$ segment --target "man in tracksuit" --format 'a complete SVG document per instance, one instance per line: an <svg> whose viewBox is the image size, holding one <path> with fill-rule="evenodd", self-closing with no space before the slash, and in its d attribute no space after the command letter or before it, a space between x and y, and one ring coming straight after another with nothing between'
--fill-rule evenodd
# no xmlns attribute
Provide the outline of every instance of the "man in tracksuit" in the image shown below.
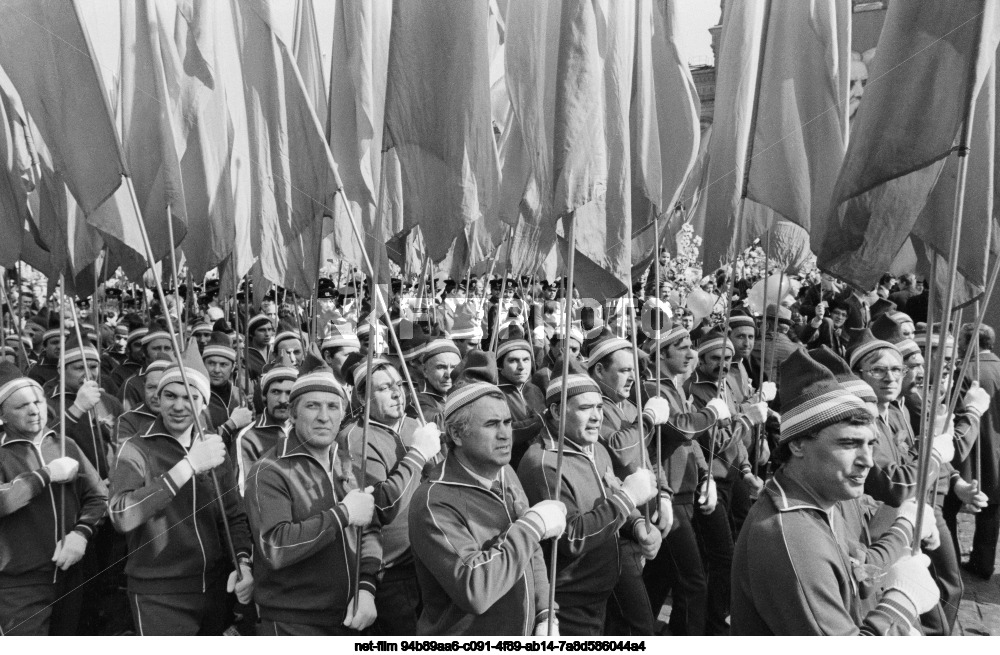
<svg viewBox="0 0 1000 655"><path fill-rule="evenodd" d="M561 375L551 380L546 394L547 410L541 442L530 447L519 465L518 474L529 500L535 502L551 499L563 501L567 509L567 538L559 540L557 562L548 564L557 567L556 588L561 634L576 636L603 634L607 603L619 579L620 563L619 530L623 538L637 540L646 559L654 558L661 542L660 531L654 526L647 527L636 508L657 496L655 477L648 467L639 468L621 481L615 476L611 456L599 441L603 412L601 390L576 361L570 364L571 375L564 379ZM561 488L556 498L560 403L563 384L567 394L564 455L561 472Z"/></svg>
<svg viewBox="0 0 1000 655"><path fill-rule="evenodd" d="M374 598L381 555L377 529L372 523L375 502L370 492L358 489L351 467L350 454L335 443L343 413L343 402L331 369L324 367L299 375L290 394L291 429L287 437L267 453L249 470L245 497L255 549L254 570L256 582L254 596L261 618L258 635L329 635L354 636L372 624L376 616ZM359 547L361 551L361 569L355 572L355 556Z"/></svg>
<svg viewBox="0 0 1000 655"><path fill-rule="evenodd" d="M120 415L117 420L114 439L114 451L116 455L122 444L130 438L145 433L159 415L159 398L157 392L160 380L165 371L174 364L168 360L155 360L141 370L144 383L144 402L131 410Z"/></svg>
<svg viewBox="0 0 1000 655"><path fill-rule="evenodd" d="M236 353L228 336L221 332L213 332L209 341L202 351L202 357L209 375L211 394L208 406L208 412L212 427L219 433L227 447L231 449L237 433L253 422L253 411L247 407L247 397L232 380L236 362Z"/></svg>
<svg viewBox="0 0 1000 655"><path fill-rule="evenodd" d="M767 414L767 406L763 402L750 405L743 414L737 411L727 377L734 349L732 342L719 332L709 332L698 342L699 356L698 367L685 384L685 390L691 397L697 409L706 408L709 402L721 396L733 418L728 424L722 423L699 435L698 439L704 453L713 453L708 464L718 490L718 505L712 513L696 513L694 522L695 530L700 536L703 558L707 562L708 578L708 610L706 618L706 635L728 635L726 616L729 612L730 584L733 547L733 540L729 517L729 501L733 483L738 476L748 483L755 494L762 486L761 480L754 476L745 445L755 425L762 424Z"/></svg>
<svg viewBox="0 0 1000 655"><path fill-rule="evenodd" d="M540 430L545 409L544 393L531 380L533 369L532 346L524 339L513 339L499 343L497 350L497 358L499 381L499 387L505 396L511 413L514 444L511 460L511 465L515 470L527 449Z"/></svg>
<svg viewBox="0 0 1000 655"><path fill-rule="evenodd" d="M235 591L241 603L248 602L254 585L249 563L251 551L248 526L227 452L220 436L210 433L199 439L194 430L194 419L204 411L210 392L208 375L192 340L179 364L166 369L159 383L160 415L146 432L123 443L111 476L109 515L116 529L126 534L129 553L126 567L129 597L136 629L142 635L176 635L221 634L226 627L226 591ZM240 569L240 581L229 558L222 523L228 521ZM217 476L225 511L220 510L210 472ZM191 387L184 385L180 365Z"/></svg>
<svg viewBox="0 0 1000 655"><path fill-rule="evenodd" d="M673 327L658 339L650 340L644 346L654 358L659 356L663 378L658 382L649 379L644 386L647 397L663 397L670 405L670 417L660 431L662 464L661 495L669 497L673 507L673 526L656 558L646 564L643 574L653 614L657 616L669 592L673 595L669 625L671 635L704 635L708 597L705 569L693 523L696 513L713 514L717 500L715 486L702 450L695 438L729 417L728 406L720 399L711 399L703 409L696 410L677 379L690 371L697 357L687 330L682 327Z"/></svg>
<svg viewBox="0 0 1000 655"><path fill-rule="evenodd" d="M615 476L621 480L641 468L650 468L647 446L655 427L664 423L669 417L669 404L661 398L652 398L644 404L642 418L634 405L635 357L630 342L606 333L592 344L587 366L590 374L601 390L603 403L603 419L600 431L600 443L605 446L611 459ZM631 539L623 539L620 545L621 570L618 582L609 600L605 631L608 635L652 635L655 618L651 610L642 575L644 561L641 544ZM658 498L642 510L656 523L662 538L669 529L672 509L668 500L664 500L662 510Z"/></svg>
<svg viewBox="0 0 1000 655"><path fill-rule="evenodd" d="M245 494L247 475L254 464L267 452L276 446L285 436L290 423L290 396L293 385L299 373L295 368L278 366L270 369L261 375L261 387L265 405L261 416L238 434L233 449L241 495Z"/></svg>
<svg viewBox="0 0 1000 655"><path fill-rule="evenodd" d="M355 371L355 388L360 397L368 399L371 384L367 443L364 439L365 428L363 415L357 417L345 426L338 437L338 446L349 453L358 483L363 489L372 485L383 553L378 588L375 599L378 616L374 629L379 635L411 635L416 633L416 624L420 610L420 596L408 533L408 520L411 498L420 482L422 469L434 460L440 450L440 432L434 422L421 426L418 421L404 414L405 396L400 376L390 364L383 362L373 366L370 381L366 373L366 365L361 365Z"/></svg>
<svg viewBox="0 0 1000 655"><path fill-rule="evenodd" d="M416 629L420 635L545 635L549 624L548 579L539 541L559 536L565 527L565 507L561 502L544 500L529 508L523 489L509 463L512 443L510 411L498 387L495 360L483 366L466 368L450 395L442 414L449 446L448 456L438 470L418 488L411 501L409 534L424 606ZM553 635L559 635L558 621L553 621Z"/></svg>
<svg viewBox="0 0 1000 655"><path fill-rule="evenodd" d="M72 439L60 440L55 432L46 428L47 406L41 387L35 381L23 376L15 365L0 362L0 413L5 429L0 439L0 635L77 635L82 598L77 587L83 580L76 565L84 556L89 541L106 514L107 490L94 468Z"/></svg>

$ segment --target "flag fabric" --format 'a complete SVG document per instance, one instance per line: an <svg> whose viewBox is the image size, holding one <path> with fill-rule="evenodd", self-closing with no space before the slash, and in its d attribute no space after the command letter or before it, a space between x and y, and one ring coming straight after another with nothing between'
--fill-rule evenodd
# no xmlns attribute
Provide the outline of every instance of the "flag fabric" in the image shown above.
<svg viewBox="0 0 1000 655"><path fill-rule="evenodd" d="M30 218L28 207L28 192L34 188L34 174L33 167L35 156L30 140L28 119L16 90L4 71L0 68L0 229L5 237L0 240L0 265L11 266L18 262L26 223Z"/></svg>
<svg viewBox="0 0 1000 655"><path fill-rule="evenodd" d="M200 277L234 254L239 276L245 274L253 257L250 244L250 155L242 82L239 75L223 73L241 71L239 54L230 3L215 0L178 0L176 9L173 40L183 71L178 122L186 136L180 163L185 198L187 236L181 247L194 278Z"/></svg>
<svg viewBox="0 0 1000 655"><path fill-rule="evenodd" d="M271 4L265 0L245 0L232 3L243 76L243 99L245 104L250 147L251 189L250 221L253 250L258 259L263 277L271 281L285 281L297 293L308 297L318 268L318 249L306 249L303 260L289 257L289 245L310 225L333 213L336 175L332 155L325 139L324 131L310 103L305 86L288 46L288 35L281 32L276 23Z"/></svg>
<svg viewBox="0 0 1000 655"><path fill-rule="evenodd" d="M447 0L426 0L420 3L396 0L393 6L385 111L387 145L396 148L402 172L404 213L407 226L420 225L431 257L437 262L445 256L451 241L477 220L493 220L498 193L499 172L491 119L490 70L488 39L488 3L484 0L470 0L458 3Z"/></svg>
<svg viewBox="0 0 1000 655"><path fill-rule="evenodd" d="M109 113L107 102L75 4L65 0L1 0L0 5L0 64L17 90L27 113L36 124L51 153L53 163L86 215L95 210L120 186L125 169L120 154L117 135Z"/></svg>
<svg viewBox="0 0 1000 655"><path fill-rule="evenodd" d="M863 289L872 289L910 235L954 147L962 126L995 59L1000 19L998 3L972 0L938 3L930 0L890 3L866 90L855 117L850 143L837 181L821 248L817 250L819 267ZM945 231L950 234L951 210L935 219L946 223Z"/></svg>
<svg viewBox="0 0 1000 655"><path fill-rule="evenodd" d="M756 95L757 111L752 138L752 153L747 182L747 198L770 208L786 219L812 233L819 243L823 236L812 225L812 217L825 214L828 209L833 187L847 144L851 49L850 45L851 3L847 0L770 0L759 91Z"/></svg>
<svg viewBox="0 0 1000 655"><path fill-rule="evenodd" d="M363 249L367 251L379 279L388 279L389 271L386 254L386 242L403 231L402 176L396 151L391 149L383 154L383 135L390 35L392 23L392 0L373 0L369 2L340 2L335 7L333 47L331 55L329 108L326 117L326 136L340 173L343 186L336 208L332 239L337 258L346 260L359 267L364 265ZM364 241L360 244L345 210L348 202Z"/></svg>
<svg viewBox="0 0 1000 655"><path fill-rule="evenodd" d="M120 3L122 48L118 111L121 117L123 150L129 165L131 180L153 252L154 262L162 259L184 240L187 229L187 210L181 172L181 156L184 150L185 132L181 114L182 66L171 35L167 33L157 3L153 0ZM105 211L98 214L96 227L132 248L144 259L146 252L134 221L134 212L123 216L118 212ZM174 243L169 240L168 220L173 220Z"/></svg>
<svg viewBox="0 0 1000 655"><path fill-rule="evenodd" d="M655 216L660 222L661 243L670 240L671 228L674 234L682 222L675 207L680 197L684 183L694 173L701 147L700 104L692 76L678 44L678 27L674 0L663 3L641 0L638 5L634 83L631 120L632 152L632 274L646 270L656 250L651 219Z"/></svg>

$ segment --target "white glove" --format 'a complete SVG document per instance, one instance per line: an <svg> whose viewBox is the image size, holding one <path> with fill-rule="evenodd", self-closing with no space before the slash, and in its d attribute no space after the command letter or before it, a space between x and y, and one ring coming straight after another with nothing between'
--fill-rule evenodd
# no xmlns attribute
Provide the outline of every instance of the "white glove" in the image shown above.
<svg viewBox="0 0 1000 655"><path fill-rule="evenodd" d="M359 527L367 525L371 522L374 511L374 499L372 493L374 487L368 487L364 491L357 489L352 489L340 503L344 508L348 517L348 524Z"/></svg>
<svg viewBox="0 0 1000 655"><path fill-rule="evenodd" d="M354 630L362 631L371 625L377 617L377 612L374 597L371 592L365 589L361 589L358 593L358 603L352 601L349 605L346 617L343 623L344 626Z"/></svg>
<svg viewBox="0 0 1000 655"><path fill-rule="evenodd" d="M957 497L973 512L977 513L988 505L988 497L979 489L979 481L967 482L963 478L958 478L955 483L953 489Z"/></svg>
<svg viewBox="0 0 1000 655"><path fill-rule="evenodd" d="M97 383L92 380L86 380L77 391L76 397L73 404L77 409L80 414L85 414L97 406L101 398L101 391Z"/></svg>
<svg viewBox="0 0 1000 655"><path fill-rule="evenodd" d="M659 397L654 397L647 400L643 408L643 416L647 418L654 425L663 425L668 421L670 414L670 405L666 399Z"/></svg>
<svg viewBox="0 0 1000 655"><path fill-rule="evenodd" d="M700 489L698 501L700 511L704 514L711 514L716 509L718 498L716 485L713 478L709 477L706 484L700 485Z"/></svg>
<svg viewBox="0 0 1000 655"><path fill-rule="evenodd" d="M916 614L923 614L933 609L940 600L940 592L928 569L930 561L927 555L921 554L914 556L905 556L896 562L886 574L884 588L887 592L893 590L900 592L913 604Z"/></svg>
<svg viewBox="0 0 1000 655"><path fill-rule="evenodd" d="M412 447L422 455L426 461L431 461L441 451L441 432L436 423L431 422L419 427L414 431Z"/></svg>
<svg viewBox="0 0 1000 655"><path fill-rule="evenodd" d="M51 561L54 562L56 567L62 570L66 570L81 560L84 555L89 541L78 532L72 531L65 535L63 539L58 542Z"/></svg>
<svg viewBox="0 0 1000 655"><path fill-rule="evenodd" d="M637 541L641 547L643 558L647 560L655 559L662 542L662 537L661 533L657 527L652 525L647 529L644 521L638 521L635 525L634 530L634 534Z"/></svg>
<svg viewBox="0 0 1000 655"><path fill-rule="evenodd" d="M748 419L752 425L756 425L764 423L768 415L768 408L765 402L751 403L742 414Z"/></svg>
<svg viewBox="0 0 1000 655"><path fill-rule="evenodd" d="M196 439L189 451L186 458L196 474L205 472L213 469L225 462L226 448L221 436L214 434L206 434L204 439Z"/></svg>
<svg viewBox="0 0 1000 655"><path fill-rule="evenodd" d="M237 581L236 572L235 570L230 573L227 583L227 593L235 593L240 604L247 605L252 599L254 585L254 581L251 569L248 563L241 561L240 568L242 575L242 580Z"/></svg>
<svg viewBox="0 0 1000 655"><path fill-rule="evenodd" d="M531 521L537 526L541 528L542 534L541 539L555 538L561 535L565 529L567 509L562 501L544 500L530 507L523 517Z"/></svg>
<svg viewBox="0 0 1000 655"><path fill-rule="evenodd" d="M547 636L560 636L558 619L554 620L552 626L552 631L551 635L548 631L548 620L546 619L538 623L535 627L533 634L533 636L538 636L543 637Z"/></svg>
<svg viewBox="0 0 1000 655"><path fill-rule="evenodd" d="M922 542L926 542L927 550L934 550L940 546L940 537L932 507L924 503L923 508L923 519L920 538ZM902 504L898 511L900 517L910 522L912 527L916 528L917 518L917 504L915 499L909 499Z"/></svg>
<svg viewBox="0 0 1000 655"><path fill-rule="evenodd" d="M731 413L726 402L719 398L714 398L707 403L707 407L715 411L718 417L718 421L722 421L731 418Z"/></svg>
<svg viewBox="0 0 1000 655"><path fill-rule="evenodd" d="M654 497L658 492L656 479L653 473L648 469L643 468L638 470L626 477L622 484L622 489L633 502L637 506L645 503Z"/></svg>
<svg viewBox="0 0 1000 655"><path fill-rule="evenodd" d="M663 538L667 536L674 526L674 514L671 500L663 496L660 497L659 507L656 524L660 531Z"/></svg>
<svg viewBox="0 0 1000 655"><path fill-rule="evenodd" d="M955 452L954 440L953 436L950 432L946 432L935 437L933 441L933 449L938 455L942 462L950 462L954 458Z"/></svg>
<svg viewBox="0 0 1000 655"><path fill-rule="evenodd" d="M770 402L775 398L777 389L775 383L768 381L764 381L761 386L760 395L761 400L765 402Z"/></svg>
<svg viewBox="0 0 1000 655"><path fill-rule="evenodd" d="M988 393L980 387L979 383L974 381L962 399L966 408L978 413L980 417L988 410L990 403L990 397Z"/></svg>
<svg viewBox="0 0 1000 655"><path fill-rule="evenodd" d="M253 421L254 417L253 413L248 407L236 407L228 419L234 423L236 429L241 429L249 425Z"/></svg>
<svg viewBox="0 0 1000 655"><path fill-rule="evenodd" d="M50 479L52 483L63 483L72 482L76 478L78 471L79 463L76 459L69 457L60 457L49 462L46 466L49 471Z"/></svg>

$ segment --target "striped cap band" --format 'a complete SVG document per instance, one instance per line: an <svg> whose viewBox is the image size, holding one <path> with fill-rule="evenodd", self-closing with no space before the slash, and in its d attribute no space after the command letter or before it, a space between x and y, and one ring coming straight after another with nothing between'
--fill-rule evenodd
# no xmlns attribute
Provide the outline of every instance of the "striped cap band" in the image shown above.
<svg viewBox="0 0 1000 655"><path fill-rule="evenodd" d="M845 390L866 402L877 402L877 398L871 386L862 380L853 377L851 380L839 381L840 386Z"/></svg>
<svg viewBox="0 0 1000 655"><path fill-rule="evenodd" d="M368 373L367 370L367 360L362 360L355 368L353 374L353 382L355 387L358 387L365 379ZM391 366L391 364L388 360L377 357L373 357L371 370L372 369L373 373L383 366Z"/></svg>
<svg viewBox="0 0 1000 655"><path fill-rule="evenodd" d="M570 374L565 380L565 386L567 390L567 400L582 393L593 392L600 394L600 389L594 380L588 376L579 374ZM546 392L546 404L549 405L560 402L563 385L563 378L559 377L552 380L548 386Z"/></svg>
<svg viewBox="0 0 1000 655"><path fill-rule="evenodd" d="M505 356L513 352L520 350L525 350L530 356L532 353L531 345L526 340L520 339L516 339L503 342L498 346L497 353L497 361L502 362Z"/></svg>
<svg viewBox="0 0 1000 655"><path fill-rule="evenodd" d="M224 358L234 363L236 360L236 351L232 348L217 344L210 344L205 347L202 353L203 360L213 356Z"/></svg>
<svg viewBox="0 0 1000 655"><path fill-rule="evenodd" d="M659 350L676 343L680 341L684 338L690 336L689 332L681 326L675 326L658 338L649 340L644 346L648 353L655 349Z"/></svg>
<svg viewBox="0 0 1000 655"><path fill-rule="evenodd" d="M261 377L261 390L265 393L271 383L284 380L296 380L298 376L298 372L295 368L284 366L286 367L275 367L263 373Z"/></svg>
<svg viewBox="0 0 1000 655"><path fill-rule="evenodd" d="M42 394L42 387L35 381L30 378L24 377L18 377L0 386L0 405L8 399L12 395L21 389L29 387L34 387Z"/></svg>
<svg viewBox="0 0 1000 655"><path fill-rule="evenodd" d="M274 339L273 342L275 346L284 340L293 339L297 340L301 342L302 338L301 332L289 330L285 330L277 334Z"/></svg>
<svg viewBox="0 0 1000 655"><path fill-rule="evenodd" d="M147 365L142 370L142 375L145 375L151 372L163 371L175 365L174 361L167 359L157 359Z"/></svg>
<svg viewBox="0 0 1000 655"><path fill-rule="evenodd" d="M198 370L188 367L184 367L188 382L200 393L205 403L208 402L210 395L210 383L208 378ZM158 396L166 386L173 383L183 384L183 379L179 364L174 364L165 370L165 372L158 384L157 389Z"/></svg>
<svg viewBox="0 0 1000 655"><path fill-rule="evenodd" d="M413 354L408 354L407 359L421 355L423 355L425 361L436 355L444 353L452 353L460 357L462 356L458 348L452 340L443 338L434 340L425 344Z"/></svg>
<svg viewBox="0 0 1000 655"><path fill-rule="evenodd" d="M449 338L462 340L471 339L481 339L484 335L483 329L478 325L472 325L467 327L453 330L449 333Z"/></svg>
<svg viewBox="0 0 1000 655"><path fill-rule="evenodd" d="M724 347L727 350L732 354L736 353L734 346L730 339L719 335L707 339L699 344L697 348L699 355L708 353Z"/></svg>
<svg viewBox="0 0 1000 655"><path fill-rule="evenodd" d="M324 350L339 347L352 347L360 349L361 346L360 341L357 336L351 333L344 334L339 334L335 336L327 337L322 343L321 349Z"/></svg>
<svg viewBox="0 0 1000 655"><path fill-rule="evenodd" d="M92 361L100 362L100 355L95 347L88 345L81 347L75 347L64 352L63 357L64 363L68 365L69 364L86 358Z"/></svg>
<svg viewBox="0 0 1000 655"><path fill-rule="evenodd" d="M53 338L57 338L60 334L59 328L54 328L45 331L42 336L42 344ZM70 335L70 331L67 329L64 333L67 337Z"/></svg>
<svg viewBox="0 0 1000 655"><path fill-rule="evenodd" d="M138 328L129 332L126 341L127 345L130 345L137 340L141 340L149 331L148 328L142 327L143 328Z"/></svg>
<svg viewBox="0 0 1000 655"><path fill-rule="evenodd" d="M757 328L754 319L750 316L739 314L741 315L731 315L729 324L730 330L741 327Z"/></svg>
<svg viewBox="0 0 1000 655"><path fill-rule="evenodd" d="M594 367L598 361L611 354L620 350L627 350L631 348L631 343L627 340L615 337L604 340L594 345L589 354L587 366L588 370Z"/></svg>
<svg viewBox="0 0 1000 655"><path fill-rule="evenodd" d="M867 411L864 401L840 387L815 396L786 409L781 417L780 442L783 443L800 436L814 433L823 428L849 418L859 410Z"/></svg>
<svg viewBox="0 0 1000 655"><path fill-rule="evenodd" d="M485 382L477 382L464 385L453 390L448 396L445 402L442 412L442 421L445 422L457 411L481 398L489 396L498 396L503 399L502 391L495 385Z"/></svg>
<svg viewBox="0 0 1000 655"><path fill-rule="evenodd" d="M885 341L875 339L864 342L860 344L849 353L849 365L853 370L856 365L862 358L871 353L881 349L888 349L899 352L895 345Z"/></svg>
<svg viewBox="0 0 1000 655"><path fill-rule="evenodd" d="M341 402L345 395L341 387L334 378L331 370L327 369L321 369L316 371L299 376L295 381L291 390L289 402L292 402L303 394L315 391L330 393L336 395Z"/></svg>
<svg viewBox="0 0 1000 655"><path fill-rule="evenodd" d="M256 330L264 325L265 323L270 324L271 322L269 317L263 314L258 314L250 319L247 325L247 333L252 334Z"/></svg>
<svg viewBox="0 0 1000 655"><path fill-rule="evenodd" d="M582 344L585 339L582 330L574 326L570 330L570 339L575 340L579 343ZM558 328L552 338L556 340L562 340L564 336L564 328Z"/></svg>
<svg viewBox="0 0 1000 655"><path fill-rule="evenodd" d="M895 343L895 345L904 359L914 354L919 353L921 349L917 342L912 339L903 339Z"/></svg>
<svg viewBox="0 0 1000 655"><path fill-rule="evenodd" d="M156 340L161 339L171 340L170 335L168 332L161 330L156 330L152 331L147 331L147 333L141 337L140 342L144 346Z"/></svg>
<svg viewBox="0 0 1000 655"><path fill-rule="evenodd" d="M213 326L207 323L195 323L190 329L191 335L202 333L209 333L213 332Z"/></svg>

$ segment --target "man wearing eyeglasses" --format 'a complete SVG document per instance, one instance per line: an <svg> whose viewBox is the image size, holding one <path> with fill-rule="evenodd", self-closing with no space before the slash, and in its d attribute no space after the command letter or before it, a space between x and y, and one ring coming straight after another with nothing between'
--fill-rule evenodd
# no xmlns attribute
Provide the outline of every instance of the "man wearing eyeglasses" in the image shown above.
<svg viewBox="0 0 1000 655"><path fill-rule="evenodd" d="M383 555L375 601L378 615L373 629L380 635L411 635L416 633L416 623L420 609L420 596L408 534L408 519L410 499L420 482L421 473L426 464L434 460L440 450L440 432L435 422L421 426L418 421L405 415L405 394L400 376L387 360L375 359L372 365L371 378L367 379L367 362L362 362L355 368L354 377L355 391L360 399L367 399L370 384L369 423L366 442L363 412L345 426L338 436L338 445L350 453L354 473L360 488L374 487L376 522L380 525Z"/></svg>

